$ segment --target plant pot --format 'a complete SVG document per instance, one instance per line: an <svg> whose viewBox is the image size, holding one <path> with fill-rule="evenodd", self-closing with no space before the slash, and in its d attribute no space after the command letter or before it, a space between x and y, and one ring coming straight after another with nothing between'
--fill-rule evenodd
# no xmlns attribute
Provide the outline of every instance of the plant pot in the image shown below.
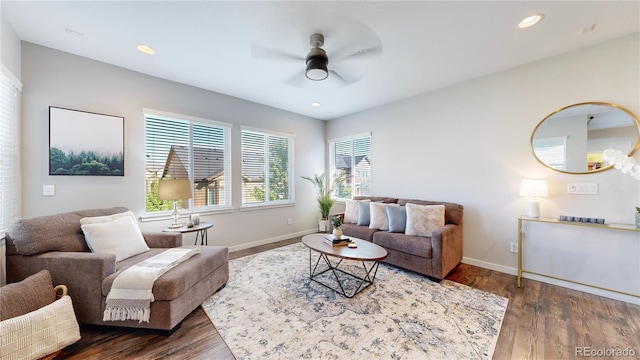
<svg viewBox="0 0 640 360"><path fill-rule="evenodd" d="M635 224L637 228L640 228L640 212L636 212L635 215Z"/></svg>
<svg viewBox="0 0 640 360"><path fill-rule="evenodd" d="M334 228L332 234L335 240L336 239L340 239L342 237L343 233L343 231L339 228Z"/></svg>
<svg viewBox="0 0 640 360"><path fill-rule="evenodd" d="M318 231L324 233L328 231L329 220L319 220L318 225Z"/></svg>

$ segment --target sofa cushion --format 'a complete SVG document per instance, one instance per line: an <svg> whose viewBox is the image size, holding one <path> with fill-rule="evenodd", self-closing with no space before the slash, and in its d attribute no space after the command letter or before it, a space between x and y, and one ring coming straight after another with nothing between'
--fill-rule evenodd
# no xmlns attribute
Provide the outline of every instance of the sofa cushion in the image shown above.
<svg viewBox="0 0 640 360"><path fill-rule="evenodd" d="M126 215L107 222L100 222L81 225L81 228L85 235L86 242L93 253L110 253L116 255L116 262L120 261L141 253L149 251L148 247L137 224L132 217Z"/></svg>
<svg viewBox="0 0 640 360"><path fill-rule="evenodd" d="M433 255L431 238L427 238L419 236L409 235L397 233L381 232L376 232L373 236L373 242L378 245L389 250L393 250L426 258L431 259Z"/></svg>
<svg viewBox="0 0 640 360"><path fill-rule="evenodd" d="M7 255L12 255L16 254L25 255L34 255L52 251L61 251L74 252L89 251L80 227L80 219L84 217L106 215L125 212L129 209L122 207L113 207L115 208L83 210L20 220L11 225L7 233Z"/></svg>
<svg viewBox="0 0 640 360"><path fill-rule="evenodd" d="M346 224L341 225L341 230L343 231L343 235L349 237L353 237L369 241L373 241L373 234L380 230L375 229L371 229L367 226L359 226L355 224L350 224L344 223Z"/></svg>
<svg viewBox="0 0 640 360"><path fill-rule="evenodd" d="M386 204L385 208L389 222L389 232L394 233L404 233L406 228L406 223L407 219L406 214L406 207L395 204Z"/></svg>
<svg viewBox="0 0 640 360"><path fill-rule="evenodd" d="M407 221L405 233L408 235L414 235L427 237L431 237L433 230L445 225L445 205L418 205L409 203L406 205Z"/></svg>
<svg viewBox="0 0 640 360"><path fill-rule="evenodd" d="M358 218L357 225L364 226L368 226L370 223L370 201L359 201L358 204Z"/></svg>
<svg viewBox="0 0 640 360"><path fill-rule="evenodd" d="M52 283L51 275L48 270L42 270L26 278L20 282L10 284L0 287L0 321L12 318L32 312L50 304L55 301L56 295Z"/></svg>
<svg viewBox="0 0 640 360"><path fill-rule="evenodd" d="M227 247L217 246L197 246L191 245L182 247L187 248L191 248L198 247L201 252L163 274L154 283L152 291L155 301L169 301L178 297L197 283L222 266L228 266L229 252ZM103 296L107 296L116 277L127 268L136 264L146 259L161 253L168 249L152 249L145 253L131 257L116 264L116 272L105 278L102 282L102 290Z"/></svg>
<svg viewBox="0 0 640 360"><path fill-rule="evenodd" d="M370 204L370 221L369 228L373 229L377 229L385 231L389 229L389 222L385 206L387 206L384 203L372 202Z"/></svg>

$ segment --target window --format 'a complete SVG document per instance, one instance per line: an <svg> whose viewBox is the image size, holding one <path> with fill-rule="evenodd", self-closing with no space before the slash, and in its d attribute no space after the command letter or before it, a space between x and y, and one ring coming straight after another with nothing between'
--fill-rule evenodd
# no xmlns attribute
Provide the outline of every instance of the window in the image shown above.
<svg viewBox="0 0 640 360"><path fill-rule="evenodd" d="M230 152L229 147L230 125L179 115L151 111L145 114L146 189L146 212L150 213L173 210L173 201L158 201L158 183L161 178L190 179L192 184L192 198L179 201L181 209L193 208L197 209L227 207L231 205L230 186Z"/></svg>
<svg viewBox="0 0 640 360"><path fill-rule="evenodd" d="M19 216L20 200L20 186L18 127L18 105L22 84L7 70L3 66L0 75L0 205L0 233L4 234L4 232Z"/></svg>
<svg viewBox="0 0 640 360"><path fill-rule="evenodd" d="M335 140L329 141L330 151L330 171L332 176L343 177L342 183L336 190L336 197L340 199L350 199L354 196L363 195L370 195L371 177L371 134L363 135Z"/></svg>
<svg viewBox="0 0 640 360"><path fill-rule="evenodd" d="M293 186L290 186L290 181L293 177L293 136L264 133L265 132L243 129L241 136L242 160L242 205L249 205L286 203L294 201Z"/></svg>
<svg viewBox="0 0 640 360"><path fill-rule="evenodd" d="M566 170L566 145L567 137L555 137L551 138L542 138L533 140L534 153L542 162L553 168L560 170Z"/></svg>

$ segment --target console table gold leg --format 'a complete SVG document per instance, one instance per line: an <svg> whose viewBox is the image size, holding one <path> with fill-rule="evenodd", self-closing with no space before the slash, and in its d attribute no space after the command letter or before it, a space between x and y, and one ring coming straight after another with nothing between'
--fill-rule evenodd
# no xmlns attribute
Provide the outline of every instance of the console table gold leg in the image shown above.
<svg viewBox="0 0 640 360"><path fill-rule="evenodd" d="M522 245L522 219L518 219L518 264L517 285L519 287L521 287L522 281L522 254L523 250Z"/></svg>

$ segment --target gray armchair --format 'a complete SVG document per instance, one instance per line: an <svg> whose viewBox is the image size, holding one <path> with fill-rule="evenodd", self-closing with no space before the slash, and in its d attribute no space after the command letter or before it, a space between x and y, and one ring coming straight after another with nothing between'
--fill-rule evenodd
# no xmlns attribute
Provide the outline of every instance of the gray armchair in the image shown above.
<svg viewBox="0 0 640 360"><path fill-rule="evenodd" d="M124 206L106 209L93 209L20 220L13 224L6 235L7 283L17 282L44 269L50 272L54 283L66 284L69 294L73 299L78 322L88 324L172 330L208 297L226 284L229 275L228 262L228 247L202 246L200 254L192 257L159 277L154 284L152 290L155 300L151 305L151 318L148 323L129 320L125 321L102 321L107 297L114 279L125 269L143 260L158 254L169 248L181 246L183 236L179 233L143 233L143 238L151 250L117 262L114 254L93 253L89 250L80 227L80 218L115 214L128 211Z"/></svg>

